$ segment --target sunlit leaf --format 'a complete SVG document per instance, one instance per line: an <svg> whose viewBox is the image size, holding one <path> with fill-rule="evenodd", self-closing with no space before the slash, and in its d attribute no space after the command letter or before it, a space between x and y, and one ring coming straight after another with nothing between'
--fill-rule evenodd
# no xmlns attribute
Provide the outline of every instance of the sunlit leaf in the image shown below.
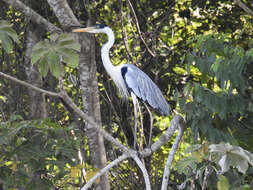
<svg viewBox="0 0 253 190"><path fill-rule="evenodd" d="M252 154L238 146L233 146L228 143L224 144L213 144L209 146L210 152L213 152L218 153L222 155L220 161L219 159L219 164L222 169L222 172L226 172L228 171L230 166L235 167L239 170L238 171L244 174L245 174L248 168L248 164L253 165L253 154Z"/></svg>
<svg viewBox="0 0 253 190"><path fill-rule="evenodd" d="M79 62L79 57L77 51L81 50L80 49L80 45L74 41L72 37L68 34L64 34L60 35L54 34L55 35L51 35L51 40L50 42L47 38L43 41L37 43L33 48L32 54L31 57L31 63L33 64L37 62L38 60L42 60L40 64L40 71L43 72L42 76L46 76L49 67L49 68L51 72L55 77L59 77L61 72L61 67L62 67L60 62L61 58L69 67L77 67ZM50 65L49 66L45 64L46 62ZM47 56L47 62L46 60L45 56L46 58Z"/></svg>
<svg viewBox="0 0 253 190"><path fill-rule="evenodd" d="M217 186L218 190L229 190L230 188L229 182L228 181L226 177L222 175L219 176L219 181L217 182Z"/></svg>

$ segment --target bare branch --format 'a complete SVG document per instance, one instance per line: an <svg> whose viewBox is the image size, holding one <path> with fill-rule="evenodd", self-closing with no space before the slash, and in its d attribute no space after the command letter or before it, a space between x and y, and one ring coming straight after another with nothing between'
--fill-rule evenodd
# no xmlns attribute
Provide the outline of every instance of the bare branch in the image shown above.
<svg viewBox="0 0 253 190"><path fill-rule="evenodd" d="M151 190L151 186L148 173L145 166L137 155L138 154L132 154L132 157L138 166L141 170L143 174L144 180L145 180L146 190Z"/></svg>
<svg viewBox="0 0 253 190"><path fill-rule="evenodd" d="M42 89L35 86L24 81L22 81L11 76L4 73L0 72L0 76L1 76L5 78L21 85L32 89L39 92L43 93L47 95L56 97L60 97L62 96L58 93L53 92L45 90Z"/></svg>
<svg viewBox="0 0 253 190"><path fill-rule="evenodd" d="M72 100L67 94L65 90L64 91L63 83L62 79L59 79L60 89L60 93L57 93L44 90L35 86L24 81L22 81L4 73L0 72L0 76L17 83L23 86L30 88L34 90L45 94L51 96L62 98L62 100L70 106L76 114L84 120L89 123L99 132L110 142L119 148L124 152L129 152L130 150L119 142L119 141L112 137L111 135L101 128L99 126L95 121L76 106Z"/></svg>
<svg viewBox="0 0 253 190"><path fill-rule="evenodd" d="M126 31L124 30L123 19L123 12L122 8L123 10L122 0L119 0L120 4L120 12L121 24L121 28L124 44L127 52L128 60L130 59L131 62L134 63L134 61L130 52L129 49L127 42L128 42Z"/></svg>
<svg viewBox="0 0 253 190"><path fill-rule="evenodd" d="M184 122L182 123L181 121L181 124L179 128L179 131L175 140L175 142L174 142L168 157L164 171L162 185L161 190L167 190L168 182L169 180L170 170L174 156L178 147L180 141L183 135L185 128L185 124Z"/></svg>
<svg viewBox="0 0 253 190"><path fill-rule="evenodd" d="M61 31L62 30L51 23L47 21L47 20L37 13L32 9L27 6L20 1L18 0L3 0L6 4L10 5L15 9L19 10L20 11L28 18L32 21L39 25L44 27L45 29L51 33L55 32L60 33Z"/></svg>
<svg viewBox="0 0 253 190"><path fill-rule="evenodd" d="M171 125L167 130L154 144L152 144L151 148L152 152L154 152L158 149L164 144L169 141L167 140L170 139L172 135L173 135L175 131L178 127L179 126L181 126L184 121L182 117L179 115L175 115L173 118L172 122L171 120Z"/></svg>
<svg viewBox="0 0 253 190"><path fill-rule="evenodd" d="M246 12L250 15L251 15L252 18L253 16L253 11L250 9L244 4L239 0L234 0L234 3L240 7Z"/></svg>
<svg viewBox="0 0 253 190"><path fill-rule="evenodd" d="M104 137L106 139L113 144L125 152L129 152L129 149L123 145L117 140L114 138L97 124L93 119L93 118L84 113L83 111L79 109L68 95L66 91L64 90L63 81L62 79L59 79L60 88L61 92L61 96L66 103L84 120L87 122L99 132L101 132L101 133Z"/></svg>
<svg viewBox="0 0 253 190"><path fill-rule="evenodd" d="M15 78L9 75L0 72L0 76L24 86L32 89L39 92L52 96L58 97L60 98L73 109L76 114L88 123L104 136L104 138L122 150L124 153L122 156L115 160L100 171L96 176L96 178L102 176L107 170L116 165L128 157L132 157L135 161L142 171L145 181L146 189L151 189L149 177L148 173L145 167L138 156L137 151L132 150L126 147L104 130L90 117L77 107L72 100L68 95L64 89L63 82L62 78L59 79L60 93L57 93L44 90L28 83ZM139 152L140 157L146 157L151 155L155 151L168 141L168 139L172 136L176 129L180 126L178 134L168 158L165 170L163 183L166 184L163 186L167 187L168 179L170 172L170 167L179 142L183 135L185 128L185 124L183 118L179 115L175 115L172 121L171 120L171 125L166 132L166 133L161 136L158 141L152 144L151 148L144 149L143 151ZM92 184L95 179L95 175L93 180L93 177L91 182L90 180L87 184ZM82 187L86 189L91 185Z"/></svg>
<svg viewBox="0 0 253 190"><path fill-rule="evenodd" d="M180 126L182 127L185 126L184 121L184 119L179 115L175 115L172 120L169 127L168 128L164 134L160 136L160 137L156 142L151 145L151 148L146 148L142 151L139 152L140 157L143 158L152 155L152 153L156 151L163 145L168 142L168 141L172 136L177 128Z"/></svg>
<svg viewBox="0 0 253 190"><path fill-rule="evenodd" d="M68 2L65 0L47 0L50 6L53 10L56 16L63 27L69 27L74 25L75 26L80 26L80 24L77 19L73 13L73 12L69 6Z"/></svg>
<svg viewBox="0 0 253 190"><path fill-rule="evenodd" d="M141 33L138 20L135 12L131 2L129 1L131 0L127 0L128 3L130 7L131 11L133 14L135 21L135 22L137 29L139 35L141 40L150 54L151 54L151 56L155 57L156 55L157 54L153 53L146 43Z"/></svg>
<svg viewBox="0 0 253 190"><path fill-rule="evenodd" d="M127 154L123 154L123 155L119 157L113 161L105 167L96 173L97 174L93 176L85 185L86 186L83 186L81 190L87 190L96 180L96 179L105 174L108 170L117 165L121 162L131 156Z"/></svg>

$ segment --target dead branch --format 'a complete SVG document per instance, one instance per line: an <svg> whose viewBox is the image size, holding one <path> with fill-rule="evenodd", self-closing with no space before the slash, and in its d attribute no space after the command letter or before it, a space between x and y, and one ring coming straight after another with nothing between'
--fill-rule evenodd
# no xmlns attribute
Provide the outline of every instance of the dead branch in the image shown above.
<svg viewBox="0 0 253 190"><path fill-rule="evenodd" d="M183 121L179 127L179 131L175 140L175 142L174 142L168 157L164 171L163 177L161 190L167 190L168 182L169 180L170 170L172 163L173 160L177 149L180 141L183 135L184 131L186 127L185 128L185 124Z"/></svg>

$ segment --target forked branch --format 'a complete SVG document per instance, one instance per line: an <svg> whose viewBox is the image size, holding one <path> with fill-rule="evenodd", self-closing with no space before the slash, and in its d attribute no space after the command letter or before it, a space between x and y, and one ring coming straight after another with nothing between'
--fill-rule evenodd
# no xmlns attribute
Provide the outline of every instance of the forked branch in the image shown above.
<svg viewBox="0 0 253 190"><path fill-rule="evenodd" d="M37 87L24 81L22 81L4 73L0 72L0 76L21 85L32 89L50 96L59 97L74 110L77 115L87 122L93 127L101 133L104 137L106 139L117 147L123 151L123 155L118 158L101 170L84 186L82 190L84 190L91 186L97 178L101 176L112 167L118 164L124 160L129 157L133 158L142 171L145 181L146 189L151 189L151 187L148 173L144 165L140 159L151 155L169 140L179 126L179 132L169 155L164 174L164 186L167 186L169 176L170 172L170 168L171 164L179 143L183 135L185 128L185 123L183 118L179 115L175 115L171 122L171 126L167 130L156 142L151 145L151 148L147 148L142 151L138 153L136 151L126 147L120 143L117 139L114 138L108 133L103 129L99 127L94 120L77 107L72 100L68 95L64 89L63 82L61 78L59 79L60 89L60 93L48 91Z"/></svg>

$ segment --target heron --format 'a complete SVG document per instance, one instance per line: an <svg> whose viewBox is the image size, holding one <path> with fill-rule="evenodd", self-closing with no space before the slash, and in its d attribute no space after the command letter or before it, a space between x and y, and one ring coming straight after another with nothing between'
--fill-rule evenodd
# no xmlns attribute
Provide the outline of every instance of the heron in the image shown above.
<svg viewBox="0 0 253 190"><path fill-rule="evenodd" d="M135 118L137 118L137 110L136 105L138 105L138 99L148 104L162 115L167 116L170 114L170 110L169 106L162 93L158 86L153 82L149 76L140 69L134 65L130 64L123 64L118 66L114 66L111 61L109 54L110 50L114 43L115 39L114 33L111 28L104 24L97 24L91 27L81 28L77 28L71 31L74 32L101 33L105 33L108 37L108 41L102 46L101 51L101 56L104 68L109 75L112 79L118 88L120 93L123 97L127 97L131 96L134 106Z"/></svg>

